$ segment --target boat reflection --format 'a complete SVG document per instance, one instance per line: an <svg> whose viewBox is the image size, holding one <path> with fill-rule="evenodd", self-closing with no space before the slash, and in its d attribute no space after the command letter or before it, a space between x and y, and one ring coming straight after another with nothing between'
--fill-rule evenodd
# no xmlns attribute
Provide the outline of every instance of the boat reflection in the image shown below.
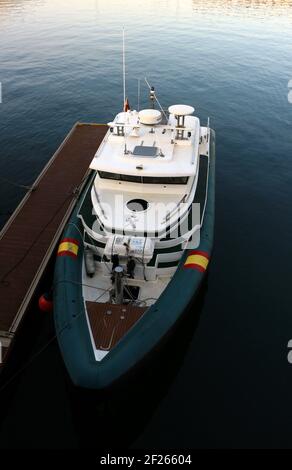
<svg viewBox="0 0 292 470"><path fill-rule="evenodd" d="M86 391L71 387L70 396L75 425L81 448L108 448L129 447L140 435L171 386L180 370L189 346L198 325L208 287L208 276L206 276L198 296L190 307L185 316L164 344L133 373L122 382L110 390L98 395L96 391Z"/></svg>

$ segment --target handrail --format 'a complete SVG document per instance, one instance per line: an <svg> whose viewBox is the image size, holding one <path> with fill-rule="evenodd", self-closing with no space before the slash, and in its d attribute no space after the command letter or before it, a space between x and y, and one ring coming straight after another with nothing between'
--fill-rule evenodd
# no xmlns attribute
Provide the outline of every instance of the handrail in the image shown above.
<svg viewBox="0 0 292 470"><path fill-rule="evenodd" d="M108 122L110 123L107 123L108 127L113 127L130 128L134 128L138 129L143 128L153 127L154 129L158 127L166 130L170 130L174 131L178 129L180 130L187 131L193 131L196 129L189 127L182 127L174 126L159 124L152 125L152 126L140 124L139 123L135 124L128 124L112 122Z"/></svg>
<svg viewBox="0 0 292 470"><path fill-rule="evenodd" d="M185 194L182 199L178 202L174 208L168 212L161 223L162 224L166 223L165 222L169 221L172 216L177 212L179 208L182 203L185 203L186 197L187 199L187 194Z"/></svg>

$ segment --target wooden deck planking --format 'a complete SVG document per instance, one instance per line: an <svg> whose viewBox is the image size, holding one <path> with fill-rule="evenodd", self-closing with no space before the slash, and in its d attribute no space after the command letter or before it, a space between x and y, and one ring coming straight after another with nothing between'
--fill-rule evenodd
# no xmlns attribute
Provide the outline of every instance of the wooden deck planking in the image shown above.
<svg viewBox="0 0 292 470"><path fill-rule="evenodd" d="M35 189L27 194L0 233L0 296L1 300L0 315L0 341L5 339L6 343L12 338L27 307L42 273L56 245L65 224L76 202L76 197L73 190L82 183L88 171L88 167L108 128L104 125L81 124L77 123L70 132L60 147L46 166L34 184Z"/></svg>
<svg viewBox="0 0 292 470"><path fill-rule="evenodd" d="M112 349L120 340L134 325L141 317L143 315L147 308L137 307L130 304L128 305L119 305L107 303L88 302L86 304L87 312L93 337L97 349L108 350ZM108 312L112 312L109 315Z"/></svg>

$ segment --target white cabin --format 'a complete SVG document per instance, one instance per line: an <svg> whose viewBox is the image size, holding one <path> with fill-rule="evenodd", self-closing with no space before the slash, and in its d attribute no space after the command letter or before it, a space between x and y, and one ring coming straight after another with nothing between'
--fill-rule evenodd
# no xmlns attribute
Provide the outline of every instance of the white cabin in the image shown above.
<svg viewBox="0 0 292 470"><path fill-rule="evenodd" d="M109 131L103 143L92 160L90 168L97 171L96 177L91 194L93 206L96 214L106 231L120 233L126 228L128 232L141 235L145 232L153 236L160 238L168 225L174 223L178 217L176 207L184 203L186 212L193 199L198 171L199 148L201 135L199 118L189 115L195 111L193 107L182 105L176 105L169 108L170 114L167 122L160 111L150 109L139 112L135 111L130 111L119 113L113 122L109 123Z"/></svg>

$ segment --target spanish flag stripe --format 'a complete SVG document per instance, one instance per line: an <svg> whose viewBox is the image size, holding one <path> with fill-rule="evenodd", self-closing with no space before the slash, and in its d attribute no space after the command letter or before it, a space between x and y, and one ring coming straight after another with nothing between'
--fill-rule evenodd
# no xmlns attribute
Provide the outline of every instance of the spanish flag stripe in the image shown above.
<svg viewBox="0 0 292 470"><path fill-rule="evenodd" d="M71 242L62 242L59 246L59 252L64 251L70 251L77 255L78 251L78 245L75 244Z"/></svg>
<svg viewBox="0 0 292 470"><path fill-rule="evenodd" d="M209 261L207 258L201 255L191 255L190 257L189 255L186 261L186 264L196 264L200 265L206 269L207 266Z"/></svg>
<svg viewBox="0 0 292 470"><path fill-rule="evenodd" d="M61 240L61 243L66 242L68 242L76 244L77 246L79 245L79 241L77 239L71 238L65 238Z"/></svg>
<svg viewBox="0 0 292 470"><path fill-rule="evenodd" d="M208 259L210 259L210 256L208 252L196 250L191 252L190 251L189 256L196 255L200 255L206 257Z"/></svg>
<svg viewBox="0 0 292 470"><path fill-rule="evenodd" d="M75 259L78 256L70 251L60 251L62 252L58 252L58 256L69 256Z"/></svg>
<svg viewBox="0 0 292 470"><path fill-rule="evenodd" d="M58 255L61 256L70 256L76 258L78 254L79 246L78 247L79 243L78 240L71 238L66 238L61 241L61 242L58 249Z"/></svg>
<svg viewBox="0 0 292 470"><path fill-rule="evenodd" d="M196 269L202 272L206 271L209 261L209 254L206 252L197 250L190 252L184 264L185 269L186 268L191 268Z"/></svg>
<svg viewBox="0 0 292 470"><path fill-rule="evenodd" d="M201 266L197 264L193 263L194 264L186 264L184 267L188 269L189 268L196 269L201 272L203 273L207 270Z"/></svg>

